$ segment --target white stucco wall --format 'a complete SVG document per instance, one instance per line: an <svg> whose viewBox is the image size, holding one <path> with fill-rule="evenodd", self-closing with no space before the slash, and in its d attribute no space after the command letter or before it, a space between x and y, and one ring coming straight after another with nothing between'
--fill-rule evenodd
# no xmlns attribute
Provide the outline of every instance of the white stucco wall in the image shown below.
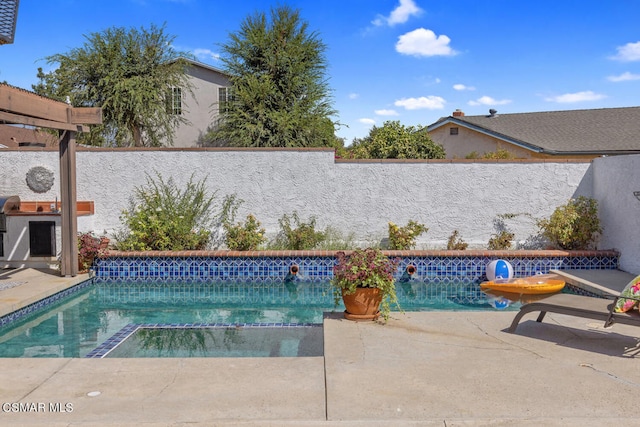
<svg viewBox="0 0 640 427"><path fill-rule="evenodd" d="M640 201L633 195L634 191L640 191L640 155L630 155L598 158L593 161L594 179L594 197L599 201L599 213L604 230L602 238L602 245L621 251L620 264L621 269L636 274L640 274Z"/></svg>
<svg viewBox="0 0 640 427"><path fill-rule="evenodd" d="M99 150L77 152L77 199L95 201L95 215L78 219L78 231L113 232L121 227L119 216L137 186L145 185L147 174L153 175L157 170L165 178L173 177L178 184L185 183L193 173L196 180L207 178L208 189L217 192L220 202L225 195L234 194L245 201L238 212L238 220L253 212L271 237L279 230L279 218L296 210L303 220L315 215L320 227L332 226L346 235L353 232L362 243L377 242L387 236L388 221L403 225L413 219L426 225L430 230L418 240L418 249L444 249L449 236L457 228L461 237L473 247L484 247L495 232L494 221L498 215L509 213L525 214L505 222L521 243L537 233L534 218L548 217L555 207L566 202L571 196L592 194L590 163L564 162L336 162L331 150L234 150L170 149L154 150ZM0 153L0 195L17 195L23 200L52 200L59 196L58 152L35 151L8 151ZM25 181L26 171L35 166L45 166L55 173L56 182L49 192L38 194L30 190Z"/></svg>

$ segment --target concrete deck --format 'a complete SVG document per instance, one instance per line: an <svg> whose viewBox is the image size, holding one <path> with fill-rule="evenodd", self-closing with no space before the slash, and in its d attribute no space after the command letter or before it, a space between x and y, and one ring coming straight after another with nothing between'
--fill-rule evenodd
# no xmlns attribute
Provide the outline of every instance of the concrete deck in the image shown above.
<svg viewBox="0 0 640 427"><path fill-rule="evenodd" d="M620 324L604 330L599 321L549 314L543 323L536 323L534 314L524 319L515 335L506 332L515 312L462 312L394 313L388 324L347 322L338 315L327 316L324 323L325 357L309 358L177 359L0 359L0 425L51 426L354 426L568 426L595 426L620 423L637 425L637 395L640 390L640 341L637 328ZM5 304L3 297L52 278L42 275L0 293L0 308ZM12 411L12 403L33 403L34 412ZM73 410L52 412L51 405Z"/></svg>

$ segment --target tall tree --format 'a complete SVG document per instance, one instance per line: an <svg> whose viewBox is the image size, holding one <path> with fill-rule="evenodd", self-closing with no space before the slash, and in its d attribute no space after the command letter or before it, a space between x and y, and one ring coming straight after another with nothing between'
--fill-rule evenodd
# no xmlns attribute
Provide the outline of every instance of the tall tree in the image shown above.
<svg viewBox="0 0 640 427"><path fill-rule="evenodd" d="M230 96L221 100L221 120L210 136L214 143L222 141L228 145L258 147L296 147L329 146L335 143L335 124L330 117L337 112L332 108L329 86L325 74L327 64L324 54L326 47L316 32L309 31L308 23L302 20L299 11L284 6L271 9L270 21L264 13L258 13L245 19L242 23L239 31L230 34L228 43L221 45L225 69L231 76Z"/></svg>
<svg viewBox="0 0 640 427"><path fill-rule="evenodd" d="M173 49L172 44L175 37L166 35L163 27L152 26L148 29L113 27L98 33L91 33L82 47L73 49L68 53L52 55L46 58L50 64L60 64L56 70L46 74L39 69L40 82L33 86L34 92L68 102L75 106L87 106L102 107L104 125L96 127L80 141L91 145L110 146L159 146L172 144L175 125L186 121L182 115L176 114L169 107L175 88L190 92L190 85L185 71L187 64L184 54Z"/></svg>
<svg viewBox="0 0 640 427"><path fill-rule="evenodd" d="M373 158L382 159L386 158L399 159L445 159L445 150L441 145L432 141L425 128L421 126L406 126L397 121L386 121L381 128L374 126L367 137L360 139L355 139L351 147L347 148L347 156L355 158Z"/></svg>

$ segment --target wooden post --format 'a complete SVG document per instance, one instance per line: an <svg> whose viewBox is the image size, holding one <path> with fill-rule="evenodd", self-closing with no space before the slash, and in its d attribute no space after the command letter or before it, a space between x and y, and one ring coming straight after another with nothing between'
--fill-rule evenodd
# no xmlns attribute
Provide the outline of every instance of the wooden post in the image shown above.
<svg viewBox="0 0 640 427"><path fill-rule="evenodd" d="M60 174L61 210L61 230L62 238L61 261L61 275L66 277L78 275L77 221L76 182L76 147L75 136L76 132L72 131L60 131L61 136L59 146Z"/></svg>

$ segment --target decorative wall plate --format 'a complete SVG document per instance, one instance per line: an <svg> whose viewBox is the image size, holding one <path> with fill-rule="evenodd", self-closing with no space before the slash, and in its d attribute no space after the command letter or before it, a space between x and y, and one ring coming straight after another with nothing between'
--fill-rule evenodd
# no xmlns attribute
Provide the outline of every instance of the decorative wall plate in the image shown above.
<svg viewBox="0 0 640 427"><path fill-rule="evenodd" d="M42 166L37 166L32 168L27 172L26 177L26 181L29 188L33 191L37 193L44 193L48 191L52 188L54 181L54 173L48 169Z"/></svg>

